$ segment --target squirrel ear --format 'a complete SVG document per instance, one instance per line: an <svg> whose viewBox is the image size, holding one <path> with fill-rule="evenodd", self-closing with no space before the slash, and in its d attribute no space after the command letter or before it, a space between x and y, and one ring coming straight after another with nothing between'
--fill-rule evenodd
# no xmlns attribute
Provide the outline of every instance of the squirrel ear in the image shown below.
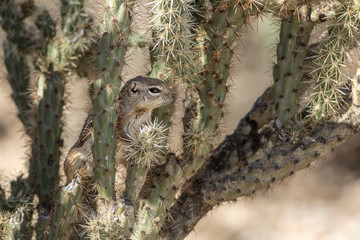
<svg viewBox="0 0 360 240"><path fill-rule="evenodd" d="M132 82L130 85L128 90L129 94L135 93L138 92L138 87L136 83L137 82Z"/></svg>

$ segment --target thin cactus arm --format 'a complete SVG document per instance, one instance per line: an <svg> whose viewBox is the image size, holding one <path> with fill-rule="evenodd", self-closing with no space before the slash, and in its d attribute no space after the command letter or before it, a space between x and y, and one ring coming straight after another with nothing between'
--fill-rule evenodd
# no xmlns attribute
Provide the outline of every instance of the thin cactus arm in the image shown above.
<svg viewBox="0 0 360 240"><path fill-rule="evenodd" d="M274 111L276 111L276 116L282 124L286 126L289 122L296 114L299 108L300 100L300 88L304 73L304 69L305 67L303 63L306 56L310 35L314 26L309 17L310 9L307 9L304 15L295 12L288 18L282 20L280 32L280 40L277 49L277 63L273 69L274 86L273 89L273 101Z"/></svg>
<svg viewBox="0 0 360 240"><path fill-rule="evenodd" d="M47 237L47 230L50 226L48 220L54 207L57 195L54 190L59 186L60 180L59 167L61 154L61 150L63 146L62 133L63 124L62 119L65 97L65 78L71 64L71 59L75 56L81 54L82 47L79 43L81 38L71 42L68 38L64 39L59 37L55 38L56 32L56 24L52 19L49 13L46 10L38 15L35 24L42 35L41 40L43 47L40 52L41 60L36 62L36 68L41 72L37 81L37 89L34 100L36 109L35 117L37 124L35 128L34 140L32 147L32 156L30 162L29 175L36 193L39 197L39 207L38 205L39 216L36 227L37 237L39 239ZM62 7L63 15L67 11L71 11L73 7L63 3ZM78 27L83 23L79 19L74 24ZM83 4L76 4L80 12L83 7ZM64 33L68 36L71 33ZM85 34L83 37L90 37ZM69 20L67 23L71 24Z"/></svg>
<svg viewBox="0 0 360 240"><path fill-rule="evenodd" d="M149 194L146 199L141 200L139 211L137 215L137 220L133 227L133 232L130 238L131 240L152 239L159 239L159 231L163 225L166 215L172 204L179 188L185 183L186 179L183 178L183 172L177 158L172 154L168 156L166 165L162 175L166 176L166 177L156 182L154 188Z"/></svg>
<svg viewBox="0 0 360 240"><path fill-rule="evenodd" d="M29 91L30 83L30 69L26 61L26 56L17 49L15 44L5 40L4 45L4 59L8 74L7 77L9 83L12 89L12 97L18 109L18 115L26 130L28 134L33 124L33 123L29 117L31 110L31 103Z"/></svg>
<svg viewBox="0 0 360 240"><path fill-rule="evenodd" d="M84 5L84 0L62 0L61 3L61 10L62 20L61 24L63 33L68 37L75 33L84 20L88 18L84 10L83 3Z"/></svg>
<svg viewBox="0 0 360 240"><path fill-rule="evenodd" d="M62 129L62 125L61 121L64 102L63 98L64 92L63 77L59 72L49 69L49 71L40 75L38 80L37 109L37 137L36 142L37 154L37 158L33 159L34 177L36 192L38 194L40 205L50 211L52 207L51 203L55 197L53 189L59 184L59 169L61 150L63 142L61 138Z"/></svg>
<svg viewBox="0 0 360 240"><path fill-rule="evenodd" d="M100 26L100 38L97 44L98 55L96 59L99 75L97 79L94 83L94 90L95 96L93 100L93 109L94 113L92 137L94 144L92 148L93 157L95 161L94 177L98 192L100 197L110 200L115 199L115 151L117 139L115 131L117 119L115 100L118 98L120 86L122 81L121 76L122 69L125 63L125 54L127 50L127 42L130 34L131 20L130 12L135 2L129 1L108 0L104 2L106 11L104 12L103 22Z"/></svg>
<svg viewBox="0 0 360 240"><path fill-rule="evenodd" d="M171 85L192 82L198 71L197 64L194 60L195 56L193 47L194 43L193 32L195 28L194 23L195 19L193 15L194 10L192 6L192 1L181 1L175 0L171 1L159 0L152 1L151 16L151 21L153 37L153 42L150 50L152 66L152 70L149 76L161 79ZM171 104L155 110L154 114L159 120L168 125L170 120L171 115L175 107Z"/></svg>
<svg viewBox="0 0 360 240"><path fill-rule="evenodd" d="M82 187L80 178L75 178L67 185L61 188L55 207L55 211L52 216L50 230L49 239L62 239L64 240L69 239L73 236L76 224L81 221L80 220L83 208L84 195Z"/></svg>
<svg viewBox="0 0 360 240"><path fill-rule="evenodd" d="M12 90L12 97L18 109L18 115L28 134L33 123L32 123L29 117L31 109L31 102L29 90L30 78L30 69L26 59L26 55L23 51L32 44L32 34L25 25L24 19L32 13L33 4L31 0L23 2L24 6L27 4L28 9L24 9L20 4L14 1L5 0L0 2L0 23L2 28L6 34L6 39L3 44L4 52L4 60L8 75L7 78Z"/></svg>

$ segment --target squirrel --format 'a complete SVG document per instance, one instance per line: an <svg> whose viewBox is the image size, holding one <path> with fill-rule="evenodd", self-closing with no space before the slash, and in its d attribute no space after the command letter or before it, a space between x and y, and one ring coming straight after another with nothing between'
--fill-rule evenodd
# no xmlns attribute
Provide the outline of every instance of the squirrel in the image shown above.
<svg viewBox="0 0 360 240"><path fill-rule="evenodd" d="M126 145L130 138L140 127L151 119L152 110L172 102L175 96L175 91L171 90L165 83L157 79L138 76L126 82L124 86L120 89L119 97L116 101L116 108L118 116L116 129L117 141L117 146L122 145ZM77 141L70 150L64 162L64 170L68 180L71 181L77 173L81 176L87 178L91 176L93 171L94 163L91 149L93 144L91 136L92 128L92 121L94 117L94 113L90 113L86 119L79 137ZM122 156L114 156L118 160Z"/></svg>

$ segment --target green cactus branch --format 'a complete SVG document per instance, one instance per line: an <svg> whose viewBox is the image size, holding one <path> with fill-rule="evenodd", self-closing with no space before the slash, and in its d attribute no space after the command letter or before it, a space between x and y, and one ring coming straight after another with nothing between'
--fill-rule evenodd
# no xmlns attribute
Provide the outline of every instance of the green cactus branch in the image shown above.
<svg viewBox="0 0 360 240"><path fill-rule="evenodd" d="M129 163L126 185L125 196L126 199L134 203L138 200L141 191L145 183L148 170L152 167L164 164L166 145L166 127L157 121L155 121L139 129L139 131L132 138L129 145L124 149L125 157Z"/></svg>
<svg viewBox="0 0 360 240"><path fill-rule="evenodd" d="M62 146L63 142L61 138L62 129L62 125L61 121L64 102L63 98L64 92L63 76L58 72L51 68L48 71L40 75L38 81L38 86L37 95L38 99L37 108L37 128L36 147L37 151L36 160L32 164L34 168L34 177L35 185L41 206L49 210L51 209L54 197L54 193L53 189L59 184L59 166Z"/></svg>
<svg viewBox="0 0 360 240"><path fill-rule="evenodd" d="M130 12L135 2L127 1L108 0L104 2L106 7L103 19L103 23L100 26L100 38L97 45L98 51L97 59L96 59L99 76L94 83L94 89L93 110L95 115L93 121L93 131L92 136L94 144L92 150L95 163L94 176L99 196L108 200L115 199L115 159L114 159L116 143L116 136L115 132L117 117L115 101L118 97L121 83L121 72L125 62L125 55L127 48L127 40L130 34L131 20Z"/></svg>
<svg viewBox="0 0 360 240"><path fill-rule="evenodd" d="M64 240L71 239L74 235L74 231L77 223L80 222L81 215L83 214L83 200L84 202L83 190L81 184L81 179L73 179L69 184L63 187L59 193L59 196L56 204L55 211L52 217L49 237L48 240L55 239Z"/></svg>
<svg viewBox="0 0 360 240"><path fill-rule="evenodd" d="M61 3L62 27L63 33L68 37L72 35L77 31L79 27L78 25L83 23L86 18L87 21L88 17L85 13L83 5L84 4L84 0L62 0Z"/></svg>
<svg viewBox="0 0 360 240"><path fill-rule="evenodd" d="M185 181L181 167L177 159L174 155L168 155L167 163L161 174L166 177L155 182L152 190L149 194L146 199L140 201L139 211L137 215L137 221L133 228L133 233L130 238L131 240L150 239L159 239L158 235L168 211L173 203L176 194L179 188Z"/></svg>
<svg viewBox="0 0 360 240"><path fill-rule="evenodd" d="M191 0L184 1L176 0L169 1L161 0L154 0L151 4L151 20L153 36L154 36L152 49L150 48L152 65L151 77L162 79L170 85L183 82L187 83L196 81L196 75L198 71L196 63L194 60L195 56L193 47L194 43L193 33L195 29L192 4ZM173 110L172 104L164 107L160 108L155 111L155 116L165 124L168 124Z"/></svg>
<svg viewBox="0 0 360 240"><path fill-rule="evenodd" d="M26 59L25 55L18 50L14 44L6 40L3 45L4 49L4 59L6 68L8 72L7 78L10 85L12 89L12 97L18 109L18 115L25 128L26 132L30 133L29 132L33 124L30 117L31 108L31 104L29 91L30 77L30 70L28 65Z"/></svg>
<svg viewBox="0 0 360 240"><path fill-rule="evenodd" d="M7 34L6 38L10 42L16 45L19 50L24 50L32 44L31 40L32 36L31 32L27 29L23 20L32 14L34 6L33 0L27 0L20 4L19 2L11 0L2 0L0 3L0 22L3 29Z"/></svg>
<svg viewBox="0 0 360 240"><path fill-rule="evenodd" d="M4 61L8 73L7 78L12 89L12 97L18 109L18 115L24 126L27 132L31 130L32 123L29 117L31 109L31 103L29 94L30 72L26 57L24 50L31 45L31 40L32 36L26 27L23 20L32 13L33 3L32 1L25 1L23 6L27 5L27 9L22 8L22 6L14 1L7 0L0 2L0 20L1 26L7 35L3 45L4 51Z"/></svg>
<svg viewBox="0 0 360 240"><path fill-rule="evenodd" d="M75 41L68 39L62 39L56 38L55 23L46 10L39 14L35 23L37 27L42 35L42 43L43 47L40 51L41 58L37 59L35 67L40 71L39 77L37 81L37 90L35 99L36 103L36 119L37 125L32 148L32 154L29 172L29 177L34 183L34 188L36 193L39 197L39 217L36 230L38 239L42 239L47 237L46 229L50 226L47 220L54 206L57 195L54 190L59 184L60 179L59 172L60 159L63 142L61 138L62 130L62 116L64 104L65 80L66 73L68 72L74 58L83 52L83 43L81 37L86 38L85 45L90 43L91 39L87 34L82 36ZM62 7L63 13L72 10L72 5L67 5ZM80 9L83 8L82 4L76 6ZM83 22L77 21L77 27ZM85 33L88 29L82 29ZM63 31L68 31L64 27Z"/></svg>
<svg viewBox="0 0 360 240"><path fill-rule="evenodd" d="M317 52L317 58L311 62L311 66L312 70L311 75L316 81L309 105L311 106L311 117L316 120L324 120L332 117L338 115L339 111L344 103L343 97L343 93L341 90L341 84L344 77L342 71L349 51L357 42L356 38L359 34L358 28L359 24L359 7L351 1L348 1L342 5L339 11L329 27L327 39L323 41L315 51Z"/></svg>
<svg viewBox="0 0 360 240"><path fill-rule="evenodd" d="M277 63L273 69L274 84L273 91L273 99L277 117L283 125L287 125L290 120L294 117L299 108L300 94L299 96L300 88L300 84L304 74L303 67L304 69L303 62L306 55L310 35L314 26L309 17L310 11L307 11L307 15L302 16L295 13L288 19L282 20L280 32L280 41L277 47Z"/></svg>

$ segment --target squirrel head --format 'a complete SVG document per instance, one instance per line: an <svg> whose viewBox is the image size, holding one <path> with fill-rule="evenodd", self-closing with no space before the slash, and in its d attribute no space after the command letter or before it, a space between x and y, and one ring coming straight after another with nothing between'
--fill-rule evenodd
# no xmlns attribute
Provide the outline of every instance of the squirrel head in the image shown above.
<svg viewBox="0 0 360 240"><path fill-rule="evenodd" d="M138 112L150 112L154 109L170 103L174 100L175 95L175 91L171 90L163 81L156 79L138 76L126 82L124 86L122 87L118 101L119 106Z"/></svg>

